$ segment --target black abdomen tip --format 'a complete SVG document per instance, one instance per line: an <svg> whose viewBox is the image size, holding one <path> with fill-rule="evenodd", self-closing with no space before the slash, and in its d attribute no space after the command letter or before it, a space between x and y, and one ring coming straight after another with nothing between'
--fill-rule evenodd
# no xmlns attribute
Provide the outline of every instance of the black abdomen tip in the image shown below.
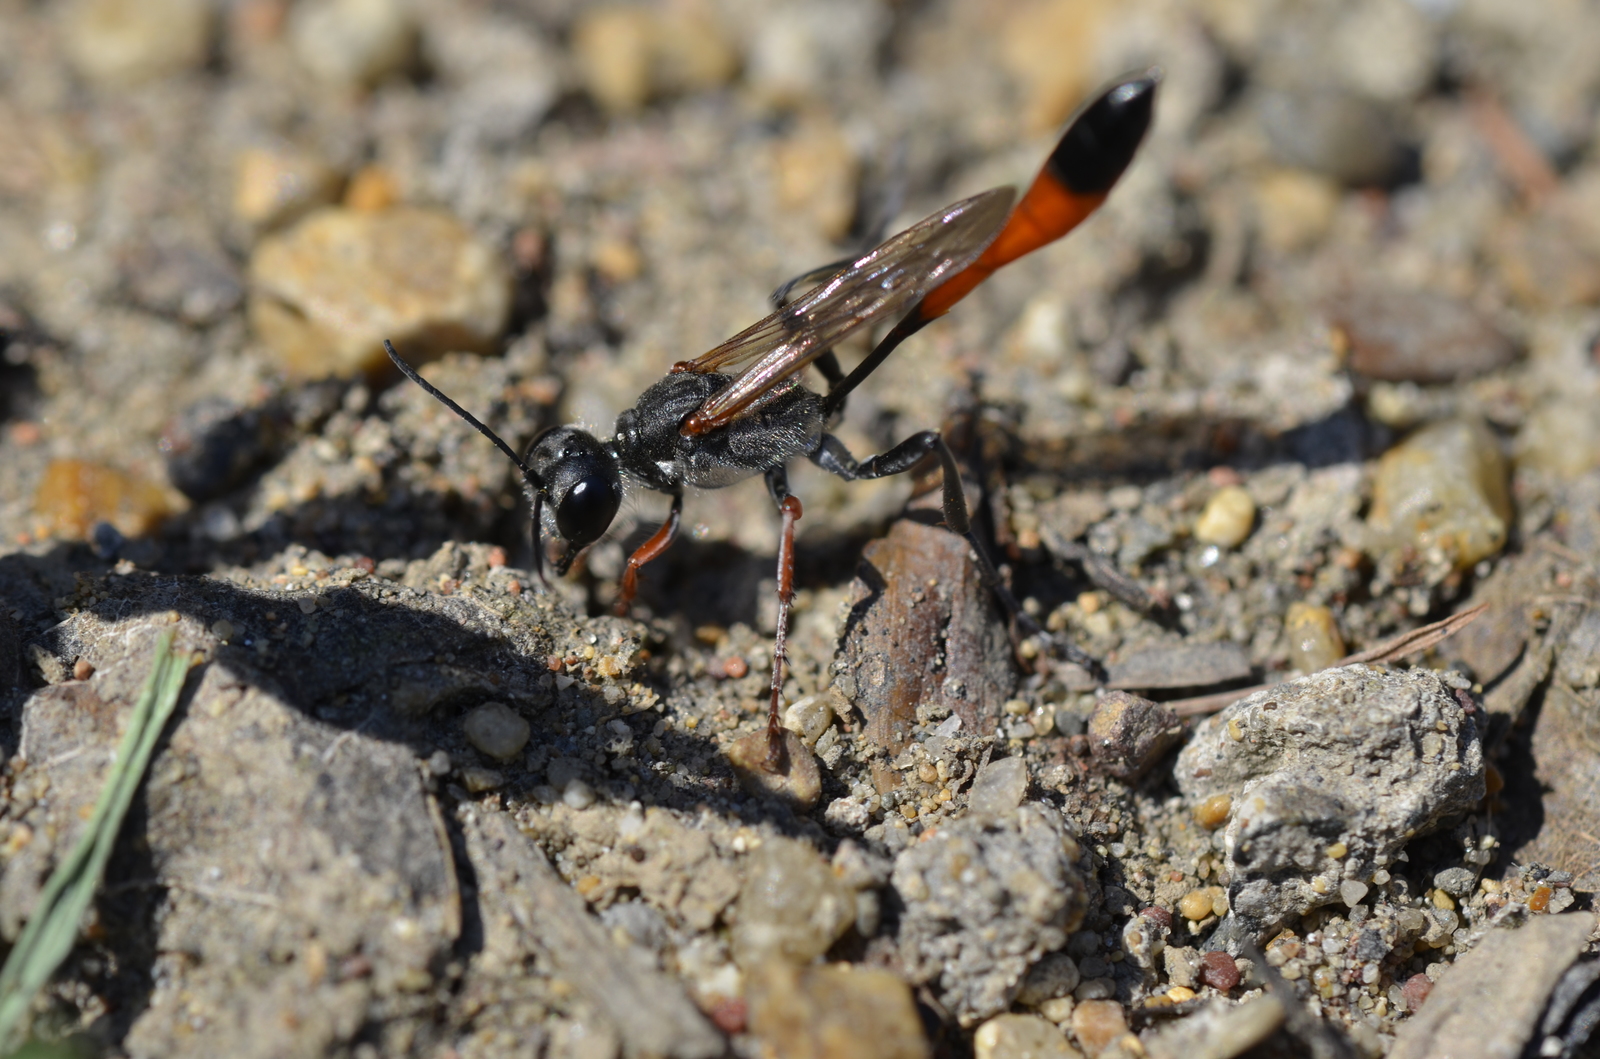
<svg viewBox="0 0 1600 1059"><path fill-rule="evenodd" d="M1102 194L1110 190L1132 159L1152 120L1154 102L1161 72L1157 68L1144 74L1123 79L1112 85L1077 115L1047 162L1048 170L1071 191L1078 194Z"/></svg>

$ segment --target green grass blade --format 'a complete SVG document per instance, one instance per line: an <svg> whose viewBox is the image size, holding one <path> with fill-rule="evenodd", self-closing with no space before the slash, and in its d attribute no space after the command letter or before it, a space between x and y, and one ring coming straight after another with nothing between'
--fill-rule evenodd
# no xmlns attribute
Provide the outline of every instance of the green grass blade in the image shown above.
<svg viewBox="0 0 1600 1059"><path fill-rule="evenodd" d="M176 705L190 665L190 655L171 651L172 631L166 631L158 640L152 669L131 714L128 725L84 834L55 870L41 892L37 906L0 972L0 1049L8 1049L15 1043L12 1039L36 995L70 953L84 915L99 884L122 823L139 786L161 734Z"/></svg>

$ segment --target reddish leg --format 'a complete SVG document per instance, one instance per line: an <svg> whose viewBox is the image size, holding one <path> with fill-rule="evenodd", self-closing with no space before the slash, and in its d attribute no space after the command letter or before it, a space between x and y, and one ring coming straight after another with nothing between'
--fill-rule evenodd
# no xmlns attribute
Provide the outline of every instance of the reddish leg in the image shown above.
<svg viewBox="0 0 1600 1059"><path fill-rule="evenodd" d="M780 718L781 696L784 672L787 622L794 589L794 547L795 525L802 515L802 506L797 497L786 495L779 500L782 525L778 557L777 583L779 604L773 656L771 696L768 724L768 766L777 771L782 761L784 741Z"/></svg>
<svg viewBox="0 0 1600 1059"><path fill-rule="evenodd" d="M641 545L630 557L622 576L619 594L615 607L616 615L626 616L637 591L639 569L665 552L676 536L680 526L682 506L682 494L673 494L671 509L667 519L656 532Z"/></svg>

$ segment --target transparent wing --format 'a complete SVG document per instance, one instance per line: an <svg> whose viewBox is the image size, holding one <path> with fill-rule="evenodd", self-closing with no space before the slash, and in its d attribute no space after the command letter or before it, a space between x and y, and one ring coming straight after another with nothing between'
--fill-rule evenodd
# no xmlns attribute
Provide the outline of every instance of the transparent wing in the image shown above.
<svg viewBox="0 0 1600 1059"><path fill-rule="evenodd" d="M974 262L1005 224L1015 193L1013 188L995 188L951 205L885 241L827 282L693 361L679 365L674 369L705 373L750 364L732 384L707 400L695 416L707 429L724 424L753 406L767 393L855 331L885 317L906 312L932 290Z"/></svg>

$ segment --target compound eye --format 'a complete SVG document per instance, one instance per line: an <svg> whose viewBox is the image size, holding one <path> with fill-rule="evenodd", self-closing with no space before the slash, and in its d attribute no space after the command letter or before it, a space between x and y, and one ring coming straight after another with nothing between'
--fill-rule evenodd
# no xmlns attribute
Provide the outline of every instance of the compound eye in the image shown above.
<svg viewBox="0 0 1600 1059"><path fill-rule="evenodd" d="M563 538L576 548L585 546L601 537L608 528L619 507L621 498L614 484L604 476L596 474L581 478L565 495L556 507L555 518L557 528Z"/></svg>

